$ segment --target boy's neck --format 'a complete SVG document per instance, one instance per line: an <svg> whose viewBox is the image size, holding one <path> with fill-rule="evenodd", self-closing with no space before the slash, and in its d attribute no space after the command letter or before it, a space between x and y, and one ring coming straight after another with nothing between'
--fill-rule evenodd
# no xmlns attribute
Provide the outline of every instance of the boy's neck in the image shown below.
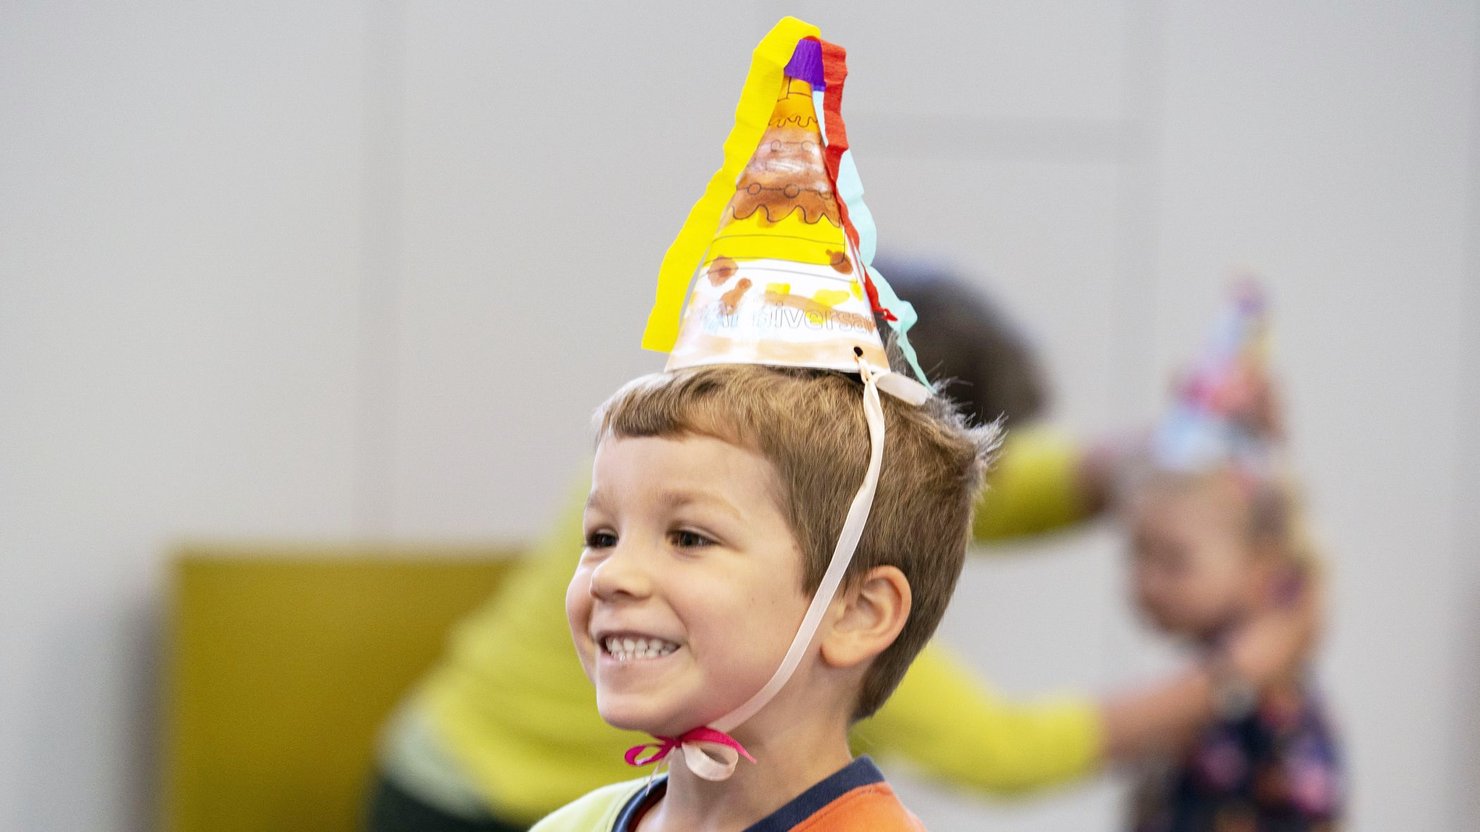
<svg viewBox="0 0 1480 832"><path fill-rule="evenodd" d="M811 787L847 765L853 759L847 743L847 723L825 724L815 720L797 720L774 726L764 725L765 712L735 736L758 761L752 764L742 759L730 779L713 783L698 777L683 764L681 751L673 754L666 794L641 820L638 832L739 832L766 817Z"/></svg>

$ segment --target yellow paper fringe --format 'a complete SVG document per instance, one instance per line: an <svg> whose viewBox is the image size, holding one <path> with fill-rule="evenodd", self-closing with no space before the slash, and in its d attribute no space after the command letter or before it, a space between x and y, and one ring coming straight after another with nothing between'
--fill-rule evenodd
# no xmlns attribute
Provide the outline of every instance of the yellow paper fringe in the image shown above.
<svg viewBox="0 0 1480 832"><path fill-rule="evenodd" d="M691 210L686 221L665 255L660 269L654 304L649 316L642 341L642 348L660 352L669 352L676 341L682 306L690 282L713 237L743 169L753 155L775 106L777 92L784 77L784 68L790 60L798 42L808 37L820 37L820 29L790 16L779 21L754 50L751 65L737 106L735 123L724 145L723 165L710 180L704 194Z"/></svg>

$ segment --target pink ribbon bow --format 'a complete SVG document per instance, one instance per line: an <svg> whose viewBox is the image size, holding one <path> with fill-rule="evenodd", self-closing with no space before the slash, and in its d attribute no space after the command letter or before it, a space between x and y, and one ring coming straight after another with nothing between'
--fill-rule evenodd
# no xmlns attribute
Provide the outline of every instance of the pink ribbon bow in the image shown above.
<svg viewBox="0 0 1480 832"><path fill-rule="evenodd" d="M718 781L726 779L733 773L741 756L753 763L755 760L738 741L726 733L707 727L698 727L675 737L654 736L658 742L641 744L628 749L624 758L629 765L639 767L661 762L675 749L682 749L686 765L697 775L707 780Z"/></svg>

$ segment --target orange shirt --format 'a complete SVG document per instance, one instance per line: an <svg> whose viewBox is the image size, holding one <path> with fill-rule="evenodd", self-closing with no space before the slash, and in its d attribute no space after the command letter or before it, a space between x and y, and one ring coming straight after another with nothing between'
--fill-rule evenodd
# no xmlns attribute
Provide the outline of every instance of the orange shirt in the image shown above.
<svg viewBox="0 0 1480 832"><path fill-rule="evenodd" d="M746 832L855 832L862 829L871 832L922 832L926 828L900 801L871 760L861 756L848 765L801 793L779 809L748 828ZM634 832L641 817L665 795L667 786L667 777L639 780L597 790L557 811L535 825L531 832Z"/></svg>
<svg viewBox="0 0 1480 832"><path fill-rule="evenodd" d="M884 832L923 832L925 828L918 818L901 804L888 783L880 782L854 788L790 829L800 832L826 832L832 830L880 830Z"/></svg>

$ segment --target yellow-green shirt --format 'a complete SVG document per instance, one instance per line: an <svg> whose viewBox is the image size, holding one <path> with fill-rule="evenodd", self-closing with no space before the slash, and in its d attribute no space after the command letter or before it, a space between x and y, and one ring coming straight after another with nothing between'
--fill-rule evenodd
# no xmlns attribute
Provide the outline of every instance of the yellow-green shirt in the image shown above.
<svg viewBox="0 0 1480 832"><path fill-rule="evenodd" d="M564 607L565 590L584 542L580 512L572 510L483 607L454 630L449 651L406 706L453 765L459 778L502 820L528 823L598 787L632 777L622 752L648 737L611 728L598 715L593 691L572 648ZM877 757L903 756L926 773L985 791L1005 794L1080 777L1099 763L1102 741L1098 712L1091 699L1067 698L1023 704L1003 699L943 647L933 644L922 651L896 692L877 715L856 727L856 745ZM996 539L1051 530L1076 521L1082 513L1076 502L1076 448L1065 439L1039 428L1012 433L980 505L974 530L978 539Z"/></svg>

